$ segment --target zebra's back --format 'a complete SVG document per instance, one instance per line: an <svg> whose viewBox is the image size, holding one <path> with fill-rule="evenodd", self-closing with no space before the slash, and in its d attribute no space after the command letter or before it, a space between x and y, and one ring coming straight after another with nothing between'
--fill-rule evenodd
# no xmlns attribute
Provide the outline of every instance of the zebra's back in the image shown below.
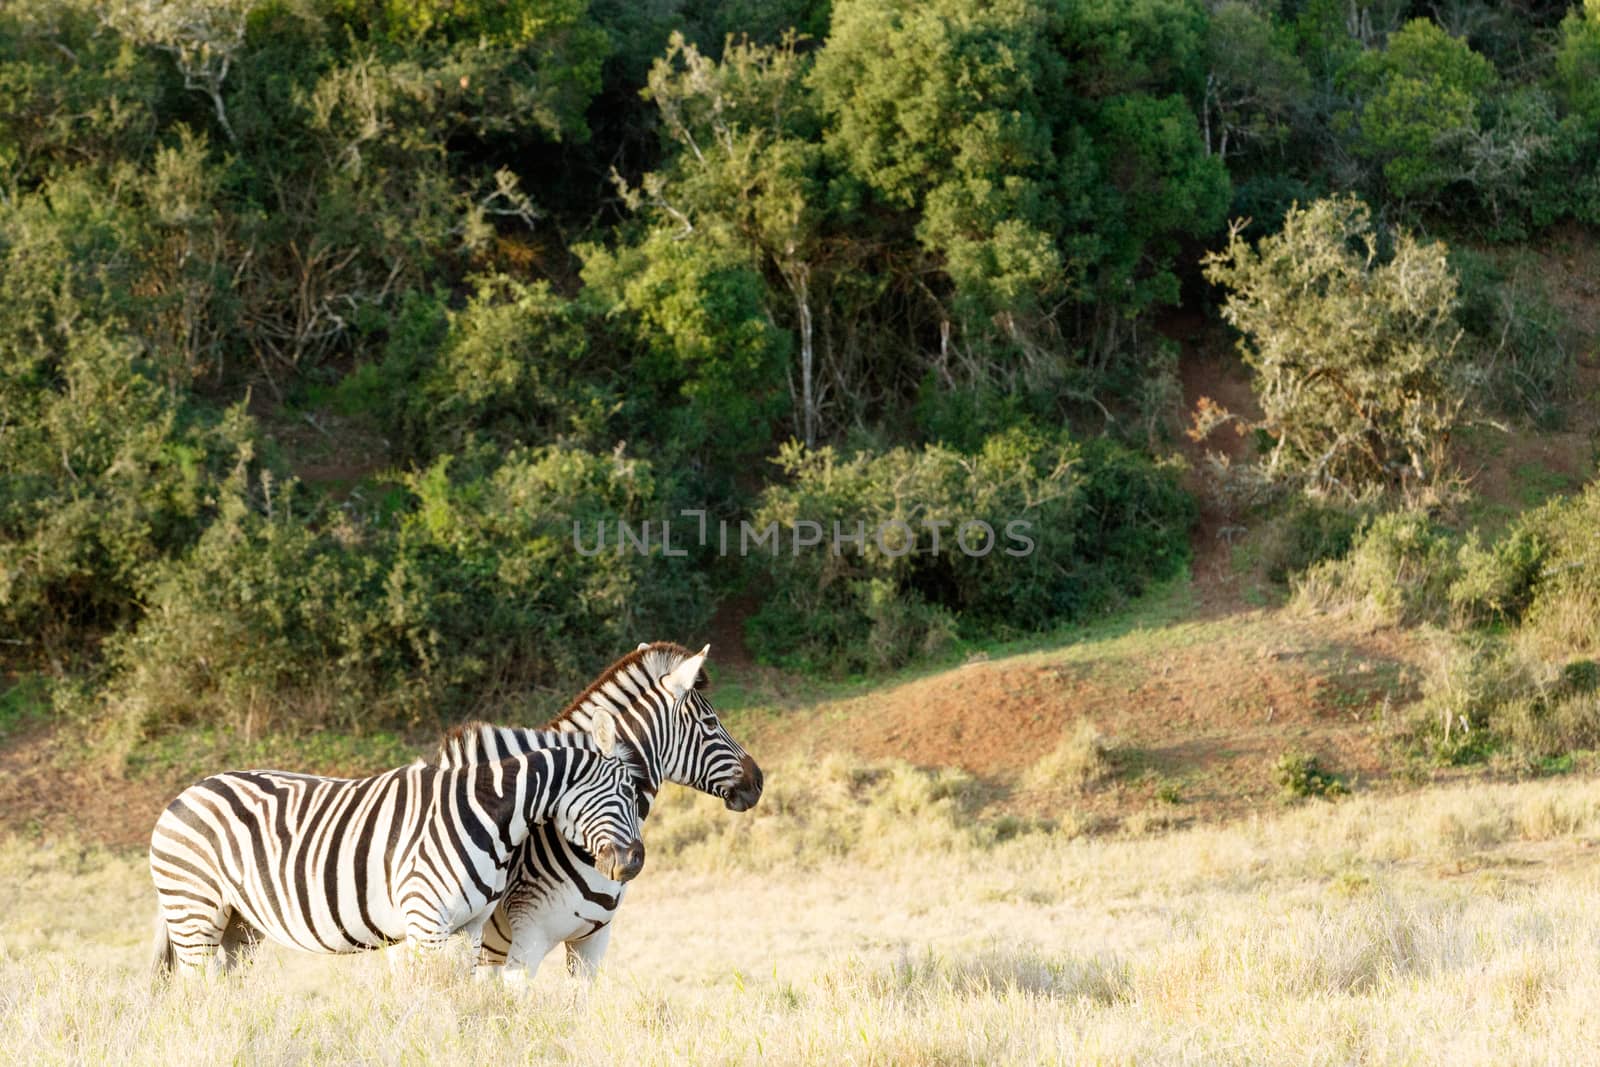
<svg viewBox="0 0 1600 1067"><path fill-rule="evenodd" d="M232 911L271 939L313 953L340 953L376 947L408 936L408 917L442 911L437 920L456 926L496 899L505 886L504 857L511 847L473 806L473 772L450 773L425 765L413 765L367 779L336 779L276 771L225 772L187 788L158 818L150 850L152 872L180 957L186 946L185 931L195 934L194 948L205 948L218 924L226 926ZM414 878L419 865L431 868L430 877ZM432 891L440 885L465 894Z"/></svg>

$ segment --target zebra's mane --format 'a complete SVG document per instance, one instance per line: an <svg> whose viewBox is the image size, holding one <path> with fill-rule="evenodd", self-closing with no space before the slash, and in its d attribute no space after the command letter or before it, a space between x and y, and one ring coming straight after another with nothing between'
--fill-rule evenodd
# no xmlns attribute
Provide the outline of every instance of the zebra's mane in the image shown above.
<svg viewBox="0 0 1600 1067"><path fill-rule="evenodd" d="M500 726L480 720L473 720L450 727L441 737L435 758L437 765L456 766L486 763L524 754L538 748L550 746L598 749L598 743L580 730L561 731ZM644 777L646 771L641 753L625 738L619 736L611 756L626 762L637 777Z"/></svg>
<svg viewBox="0 0 1600 1067"><path fill-rule="evenodd" d="M545 729L558 729L576 715L594 695L621 674L636 666L642 667L652 682L671 671L684 661L697 654L674 642L661 641L636 649L620 658L607 668L582 692L546 725ZM704 691L709 687L708 679L702 666L697 675L693 689Z"/></svg>
<svg viewBox="0 0 1600 1067"><path fill-rule="evenodd" d="M605 670L559 714L543 727L529 728L503 726L480 720L469 721L452 726L441 736L434 761L441 765L482 763L529 751L543 744L545 734L558 733L566 737L588 734L582 723L594 709L591 703L604 708L607 700L598 693L620 675L638 668L652 682L696 654L673 642L658 642L629 652ZM650 782L653 778L642 752L619 737L619 747L627 745L617 756L626 759L640 781ZM703 668L697 675L694 689L704 690L708 684Z"/></svg>

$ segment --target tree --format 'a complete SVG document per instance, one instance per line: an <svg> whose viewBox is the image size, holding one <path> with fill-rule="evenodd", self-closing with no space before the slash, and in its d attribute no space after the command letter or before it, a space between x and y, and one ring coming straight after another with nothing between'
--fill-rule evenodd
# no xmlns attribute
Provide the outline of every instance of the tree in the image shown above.
<svg viewBox="0 0 1600 1067"><path fill-rule="evenodd" d="M1305 107L1310 93L1310 76L1293 52L1291 35L1242 0L1226 0L1214 10L1208 24L1206 44L1207 69L1201 115L1207 153L1226 160L1231 151L1237 153L1252 145L1269 146L1286 138L1293 114Z"/></svg>
<svg viewBox="0 0 1600 1067"><path fill-rule="evenodd" d="M829 125L826 140L844 171L868 190L873 217L905 211L925 259L907 264L935 304L940 331L937 370L953 385L945 355L953 352L970 378L996 382L1008 390L1062 378L1072 354L1088 349L1087 369L1097 374L1124 345L1123 325L1177 295L1171 260L1179 237L1208 231L1222 221L1229 190L1221 160L1207 157L1191 103L1201 98L1204 8L1189 0L1059 0L1049 4L960 0L888 3L846 0L835 5L832 31L811 78Z"/></svg>
<svg viewBox="0 0 1600 1067"><path fill-rule="evenodd" d="M1390 36L1383 50L1362 54L1351 72L1352 85L1360 98L1355 151L1378 164L1390 191L1399 198L1425 200L1435 196L1466 171L1467 146L1477 142L1485 93L1497 83L1497 74L1489 61L1430 21L1416 18Z"/></svg>
<svg viewBox="0 0 1600 1067"><path fill-rule="evenodd" d="M1556 82L1564 104L1571 113L1581 116L1591 124L1600 124L1600 0L1584 0L1581 6L1574 7L1561 22L1559 43L1556 54Z"/></svg>
<svg viewBox="0 0 1600 1067"><path fill-rule="evenodd" d="M138 45L156 48L171 55L184 79L186 88L204 93L212 104L218 123L230 142L237 140L227 115L221 89L236 58L244 45L248 18L261 0L116 0L106 8L105 21Z"/></svg>
<svg viewBox="0 0 1600 1067"><path fill-rule="evenodd" d="M659 108L665 135L677 150L670 168L645 178L642 189L629 194L636 206L648 199L661 219L682 230L680 237L706 243L719 232L733 238L761 268L773 270L792 302L799 360L798 414L802 439L810 446L817 442L822 401L815 327L815 291L826 265L820 263L823 209L816 116L804 80L808 65L797 50L798 39L791 33L776 47L730 41L718 62L674 32L665 54L652 68L646 94ZM696 234L697 218L706 232Z"/></svg>
<svg viewBox="0 0 1600 1067"><path fill-rule="evenodd" d="M1355 496L1372 486L1432 484L1441 476L1442 450L1463 409L1466 383L1457 350L1457 283L1442 242L1423 242L1404 230L1393 235L1393 255L1384 257L1366 204L1345 195L1291 209L1280 232L1251 247L1240 236L1246 220L1235 222L1226 247L1203 258L1207 279L1230 290L1222 316L1243 334L1239 345L1264 414L1259 426L1276 441L1265 468L1269 478L1302 478L1310 487ZM1211 407L1210 424L1231 416Z"/></svg>

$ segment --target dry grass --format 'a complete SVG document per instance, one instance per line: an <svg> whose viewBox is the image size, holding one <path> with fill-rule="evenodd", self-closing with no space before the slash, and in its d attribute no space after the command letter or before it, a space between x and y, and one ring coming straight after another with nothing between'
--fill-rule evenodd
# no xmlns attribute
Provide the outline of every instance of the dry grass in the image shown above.
<svg viewBox="0 0 1600 1067"><path fill-rule="evenodd" d="M1073 792L1081 792L1110 775L1113 770L1110 744L1095 724L1088 720L1079 720L1070 731L1064 732L1059 744L1030 769L1024 779L1024 785L1033 789Z"/></svg>
<svg viewBox="0 0 1600 1067"><path fill-rule="evenodd" d="M653 825L651 867L629 893L601 982L584 997L553 962L522 992L469 981L463 953L415 970L390 971L380 956L322 959L268 949L242 974L151 996L142 969L152 898L141 858L12 840L0 846L0 1021L9 1057L29 1062L175 1063L194 1060L263 1062L884 1063L1569 1063L1587 1060L1600 1037L1600 920L1590 847L1600 832L1600 780L1444 789L1392 799L1311 804L1274 819L1131 840L1071 839L1060 833L1028 833L997 845L961 823L962 783L901 769L834 766L817 772L814 792L774 795L751 815L734 818L680 792ZM873 832L845 831L844 818L872 824Z"/></svg>

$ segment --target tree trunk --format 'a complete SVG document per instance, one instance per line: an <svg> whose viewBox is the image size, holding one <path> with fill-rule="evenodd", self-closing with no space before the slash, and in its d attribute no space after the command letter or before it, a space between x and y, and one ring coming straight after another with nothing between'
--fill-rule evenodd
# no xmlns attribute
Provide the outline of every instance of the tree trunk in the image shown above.
<svg viewBox="0 0 1600 1067"><path fill-rule="evenodd" d="M795 265L785 272L796 300L800 332L801 395L804 443L808 449L815 448L817 415L816 408L814 332L812 314L809 304L808 267L804 265Z"/></svg>

